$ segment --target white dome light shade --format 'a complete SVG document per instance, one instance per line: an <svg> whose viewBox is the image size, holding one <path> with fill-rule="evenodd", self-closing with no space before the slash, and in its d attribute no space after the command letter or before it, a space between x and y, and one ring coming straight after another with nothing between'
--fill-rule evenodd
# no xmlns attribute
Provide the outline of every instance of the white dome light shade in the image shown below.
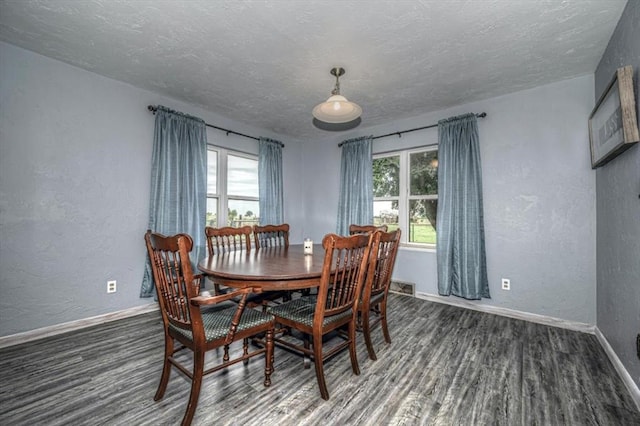
<svg viewBox="0 0 640 426"><path fill-rule="evenodd" d="M352 121L358 118L362 114L362 110L360 106L347 100L344 96L338 94L333 95L324 102L317 105L312 111L312 115L319 120L328 123L343 123Z"/></svg>
<svg viewBox="0 0 640 426"><path fill-rule="evenodd" d="M362 110L360 106L348 100L340 94L340 86L339 77L345 74L344 68L336 67L330 70L330 74L336 77L335 86L331 93L333 95L326 101L315 106L312 112L314 118L313 125L322 130L338 131L350 129L358 126L361 121L360 117Z"/></svg>

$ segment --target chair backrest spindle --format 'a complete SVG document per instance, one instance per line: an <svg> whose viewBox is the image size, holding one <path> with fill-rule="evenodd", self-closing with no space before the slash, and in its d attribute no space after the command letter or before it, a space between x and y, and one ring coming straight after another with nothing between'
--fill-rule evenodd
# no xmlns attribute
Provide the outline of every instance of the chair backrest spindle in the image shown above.
<svg viewBox="0 0 640 426"><path fill-rule="evenodd" d="M281 224L279 225L262 225L264 226L255 225L253 229L255 243L257 249L264 247L283 247L287 248L289 245L289 224Z"/></svg>
<svg viewBox="0 0 640 426"><path fill-rule="evenodd" d="M205 233L207 240L208 255L213 256L214 254L223 253L240 250L246 250L247 252L251 250L251 243L252 227L247 225L239 228L229 227L216 228L210 227L205 227Z"/></svg>
<svg viewBox="0 0 640 426"><path fill-rule="evenodd" d="M371 252L371 258L376 257L376 260L370 264L370 269L368 273L367 285L365 286L364 296L367 297L367 292L370 292L370 298L387 291L390 285L395 260L399 246L401 233L400 229L395 231L387 232L377 231L379 234L376 250Z"/></svg>
<svg viewBox="0 0 640 426"><path fill-rule="evenodd" d="M180 234L170 237L148 231L145 235L145 240L152 265L153 275L159 303L163 315L163 319L181 328L191 328L191 320L189 299L198 295L197 290L198 284L194 278L189 255L193 245L191 237L186 234Z"/></svg>
<svg viewBox="0 0 640 426"><path fill-rule="evenodd" d="M329 316L338 314L352 308L356 299L360 296L370 250L369 242L373 235L360 234L348 237L342 237L334 234L330 234L324 237L322 244L325 250L325 258L319 291L316 312L316 316Z"/></svg>

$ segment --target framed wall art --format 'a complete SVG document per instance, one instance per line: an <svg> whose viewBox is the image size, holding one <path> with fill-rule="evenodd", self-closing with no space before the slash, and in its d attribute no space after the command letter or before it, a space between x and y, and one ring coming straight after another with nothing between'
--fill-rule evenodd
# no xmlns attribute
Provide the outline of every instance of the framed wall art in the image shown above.
<svg viewBox="0 0 640 426"><path fill-rule="evenodd" d="M589 118L589 131L592 169L602 166L608 162L640 140L637 122L633 82L633 71L632 66L625 66L617 70L612 80L596 104Z"/></svg>

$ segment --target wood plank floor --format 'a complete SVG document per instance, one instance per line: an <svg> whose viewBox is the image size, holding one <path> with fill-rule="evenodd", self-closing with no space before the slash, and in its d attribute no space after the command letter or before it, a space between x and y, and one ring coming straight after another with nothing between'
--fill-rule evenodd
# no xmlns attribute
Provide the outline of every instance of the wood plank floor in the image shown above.
<svg viewBox="0 0 640 426"><path fill-rule="evenodd" d="M398 295L390 295L390 327L393 343L387 346L378 327L373 331L379 361L369 361L360 335L358 345L361 376L352 375L347 352L327 361L325 372L331 399L327 402L320 398L313 367L305 371L300 358L277 348L271 388L263 388L263 358L253 358L247 367L240 364L205 378L193 425L603 425L640 425L640 414L595 336ZM163 339L159 313L153 312L0 350L0 425L178 425L184 413L189 391L189 382L174 369L164 400L152 401L161 372Z"/></svg>

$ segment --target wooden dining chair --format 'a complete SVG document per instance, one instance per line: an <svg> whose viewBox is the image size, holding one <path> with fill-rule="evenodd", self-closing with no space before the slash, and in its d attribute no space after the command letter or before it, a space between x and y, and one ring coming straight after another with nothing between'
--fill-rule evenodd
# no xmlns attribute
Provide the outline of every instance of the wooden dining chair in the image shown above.
<svg viewBox="0 0 640 426"><path fill-rule="evenodd" d="M239 250L251 251L251 245L252 227L247 225L240 227L225 227L219 228L209 227L205 227L205 232L207 243L208 252L210 256L215 254Z"/></svg>
<svg viewBox="0 0 640 426"><path fill-rule="evenodd" d="M253 228L253 232L256 249L263 247L276 247L280 246L288 248L289 244L289 224L281 224L279 225L255 225Z"/></svg>
<svg viewBox="0 0 640 426"><path fill-rule="evenodd" d="M193 245L191 237L185 234L179 234L169 237L147 231L145 238L147 250L151 261L154 281L163 322L165 343L163 368L159 385L154 398L157 401L163 398L170 377L171 367L175 367L191 380L191 392L181 425L190 425L198 403L203 376L225 368L240 361L247 363L250 358L264 353L265 361L264 386L270 386L273 360L273 336L275 323L273 315L251 309L245 309L247 295L254 289L250 288L235 291L224 295L209 297L199 296L201 276L193 274L189 253ZM225 348L222 360L217 364L205 370L205 353L220 347ZM184 349L191 349L193 365L191 370L173 355ZM249 338L259 334L265 334L265 345L249 353ZM230 359L227 345L239 340L243 341L243 354ZM234 297L240 297L240 303L227 308L211 309ZM175 347L177 341L179 347Z"/></svg>
<svg viewBox="0 0 640 426"><path fill-rule="evenodd" d="M334 234L327 234L322 242L325 253L321 277L317 295L301 297L273 307L269 307L268 312L272 313L285 332L292 328L304 334L301 346L285 336L275 339L279 343L313 359L315 366L316 375L322 398L328 401L329 395L324 376L324 360L347 348L349 349L353 374L360 375L356 352L356 342L355 338L357 309L370 251L370 242L374 235L339 236ZM346 326L349 333L338 333L337 336L345 340L325 351L323 349L323 336Z"/></svg>
<svg viewBox="0 0 640 426"><path fill-rule="evenodd" d="M392 232L376 231L370 255L370 261L360 303L358 309L359 313L358 320L358 329L362 331L364 336L369 357L372 361L377 359L372 343L371 334L371 328L380 322L386 343L391 343L387 320L387 299L394 266L400 242L401 231L398 229Z"/></svg>
<svg viewBox="0 0 640 426"><path fill-rule="evenodd" d="M389 230L386 224L378 226L372 225L363 225L351 224L349 227L349 235L361 234L365 234L372 233L379 230L386 232Z"/></svg>
<svg viewBox="0 0 640 426"><path fill-rule="evenodd" d="M209 227L205 227L205 231L208 253L209 257L220 253L225 253L238 250L242 250L251 251L251 245L252 227L247 225L242 227L225 227L219 228ZM224 294L230 290L214 281L215 294Z"/></svg>

